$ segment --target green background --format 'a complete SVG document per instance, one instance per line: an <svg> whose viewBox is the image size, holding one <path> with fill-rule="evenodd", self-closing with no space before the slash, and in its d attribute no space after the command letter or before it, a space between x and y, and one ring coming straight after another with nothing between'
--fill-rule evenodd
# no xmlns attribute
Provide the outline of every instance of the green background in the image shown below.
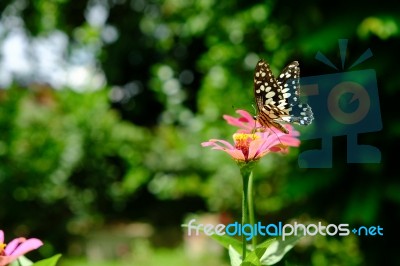
<svg viewBox="0 0 400 266"><path fill-rule="evenodd" d="M399 5L393 1L368 2L268 1L99 0L94 1L46 0L1 0L0 47L15 29L21 30L30 44L57 34L65 38L67 45L61 57L66 65L81 65L82 53L92 69L93 79L79 88L66 84L57 85L35 73L22 75L12 74L12 83L6 83L0 92L0 228L4 230L8 239L22 235L44 239L46 245L29 257L37 259L63 252L62 265L103 265L133 265L227 265L226 252L204 250L193 255L180 225L192 216L206 217L212 213L213 221L234 221L240 219L241 182L238 168L228 155L200 147L200 143L211 138L230 139L235 129L226 125L222 114L234 115L236 109L244 109L253 114L253 70L258 58L266 58L276 75L290 61L299 60L302 77L337 73L337 71L314 59L318 50L340 67L338 39L348 39L346 62L353 62L369 47L374 56L358 66L354 70L372 69L376 70L383 127L381 131L358 135L359 143L375 146L381 151L382 159L380 164L346 164L346 136L333 137L333 167L328 169L303 169L298 167L297 156L302 151L318 147L318 140L304 141L298 150L292 148L288 156L268 155L255 168L255 199L257 219L264 223L295 220L384 227L384 236L317 237L304 241L286 256L281 265L400 265L397 248L400 195L400 184L396 176L397 150L400 127L397 108L399 96L398 53L400 30ZM93 22L89 15L96 7L106 13L102 22ZM30 49L26 57L35 69L41 53ZM4 72L7 66L2 63L0 71ZM309 130L298 127L300 133ZM0 62L6 57L1 53Z"/></svg>

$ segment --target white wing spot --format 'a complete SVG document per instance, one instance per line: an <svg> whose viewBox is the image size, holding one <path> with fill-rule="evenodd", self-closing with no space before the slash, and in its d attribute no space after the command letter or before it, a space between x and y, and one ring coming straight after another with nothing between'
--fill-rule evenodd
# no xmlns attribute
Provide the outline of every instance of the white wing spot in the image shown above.
<svg viewBox="0 0 400 266"><path fill-rule="evenodd" d="M266 98L270 98L274 96L275 94L275 92L271 91L269 92L265 95Z"/></svg>
<svg viewBox="0 0 400 266"><path fill-rule="evenodd" d="M272 98L270 98L265 101L265 105L268 105L272 100Z"/></svg>
<svg viewBox="0 0 400 266"><path fill-rule="evenodd" d="M270 98L265 101L265 105L269 107L267 108L270 108L269 105L275 105L275 101L273 101L273 98Z"/></svg>

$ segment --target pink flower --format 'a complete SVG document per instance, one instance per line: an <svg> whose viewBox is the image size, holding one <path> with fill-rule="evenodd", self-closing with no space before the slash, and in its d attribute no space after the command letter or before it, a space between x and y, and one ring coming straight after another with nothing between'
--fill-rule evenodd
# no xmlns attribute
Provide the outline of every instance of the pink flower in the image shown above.
<svg viewBox="0 0 400 266"><path fill-rule="evenodd" d="M13 240L8 244L4 244L4 232L0 229L0 266L4 266L9 264L18 258L26 253L38 248L43 245L42 241L35 238L27 239L23 237L20 237Z"/></svg>
<svg viewBox="0 0 400 266"><path fill-rule="evenodd" d="M261 128L261 125L246 111L242 110L238 110L235 112L242 116L238 118L237 118L227 115L223 115L223 117L227 122L228 124L239 127L238 133L253 133L255 128Z"/></svg>
<svg viewBox="0 0 400 266"><path fill-rule="evenodd" d="M290 125L285 125L289 132L287 135L276 129L262 128L253 118L249 113L243 110L238 110L237 113L242 117L237 118L226 115L224 115L224 119L231 125L239 127L238 131L233 135L234 145L225 140L213 139L202 143L203 148L211 145L212 149L226 151L235 160L239 162L248 162L257 160L271 152L286 152L288 147L291 146L296 147L300 145L300 140L298 139L299 133ZM263 129L261 132L254 129Z"/></svg>

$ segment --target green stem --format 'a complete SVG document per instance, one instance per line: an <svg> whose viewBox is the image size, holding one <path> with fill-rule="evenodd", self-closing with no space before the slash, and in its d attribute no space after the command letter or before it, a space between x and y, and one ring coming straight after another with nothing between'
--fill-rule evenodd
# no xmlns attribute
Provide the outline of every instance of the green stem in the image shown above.
<svg viewBox="0 0 400 266"><path fill-rule="evenodd" d="M242 229L244 225L248 223L248 196L248 189L249 179L251 172L245 171L243 171L243 167L241 170L243 183L243 187L242 204ZM242 243L243 247L242 254L242 260L244 261L246 257L247 245L246 237L243 233L242 238Z"/></svg>
<svg viewBox="0 0 400 266"><path fill-rule="evenodd" d="M254 173L250 172L248 183L248 201L249 219L249 223L253 226L255 223L254 209L253 196L253 174ZM252 242L253 250L255 250L257 245L257 239L255 234L252 239Z"/></svg>
<svg viewBox="0 0 400 266"><path fill-rule="evenodd" d="M251 206L250 214L250 218L253 224L254 222L254 215L252 195L252 170L255 165L258 161L252 161L248 162L240 162L238 163L242 177L243 182L242 209L242 231L244 225L249 223L249 206ZM243 249L242 254L242 261L246 259L247 245L246 237L243 233L242 238L242 245ZM252 241L253 245L256 243Z"/></svg>

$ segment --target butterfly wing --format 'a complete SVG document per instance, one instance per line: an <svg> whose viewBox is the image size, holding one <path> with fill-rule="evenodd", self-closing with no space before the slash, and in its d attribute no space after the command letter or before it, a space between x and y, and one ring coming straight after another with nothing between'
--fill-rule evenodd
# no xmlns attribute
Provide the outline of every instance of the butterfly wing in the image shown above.
<svg viewBox="0 0 400 266"><path fill-rule="evenodd" d="M300 86L299 80L300 72L298 61L295 61L286 66L277 79L274 76L269 66L262 58L257 64L254 76L254 93L257 105L257 119L262 126L267 127L275 127L284 133L288 133L287 129L281 123L295 123L305 125L310 124L313 118L311 108L306 104L299 104Z"/></svg>
<svg viewBox="0 0 400 266"><path fill-rule="evenodd" d="M265 61L261 59L256 66L254 77L254 93L257 105L257 119L261 125L265 127L269 127L273 126L285 133L289 132L279 123L283 119L288 121L290 117L289 113L290 111L290 107L282 91L269 66Z"/></svg>
<svg viewBox="0 0 400 266"><path fill-rule="evenodd" d="M282 91L287 97L287 101L291 108L290 113L290 119L286 122L294 123L302 125L310 125L313 119L313 114L311 108L308 104L304 103L300 103L300 70L298 62L294 61L286 67L284 68L282 72L277 79L277 81Z"/></svg>

